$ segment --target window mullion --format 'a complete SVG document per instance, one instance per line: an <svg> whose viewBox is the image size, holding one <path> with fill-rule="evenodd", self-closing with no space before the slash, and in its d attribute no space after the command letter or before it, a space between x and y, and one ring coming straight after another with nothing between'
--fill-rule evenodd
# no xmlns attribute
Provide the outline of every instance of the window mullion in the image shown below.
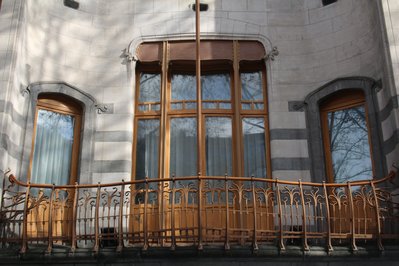
<svg viewBox="0 0 399 266"><path fill-rule="evenodd" d="M161 122L160 135L161 141L160 139L159 168L159 178L164 178L167 176L166 171L166 163L165 161L167 152L168 152L165 145L166 141L166 127L168 107L167 101L168 71L168 42L163 42L162 64L161 87Z"/></svg>
<svg viewBox="0 0 399 266"><path fill-rule="evenodd" d="M240 101L241 97L240 82L239 57L239 45L238 41L233 41L233 77L234 85L233 83L234 101L234 128L233 132L235 132L236 143L235 147L235 151L233 154L235 155L235 159L233 164L235 167L233 175L239 176L243 176L242 165L243 160L242 155L243 153L242 146L241 126Z"/></svg>

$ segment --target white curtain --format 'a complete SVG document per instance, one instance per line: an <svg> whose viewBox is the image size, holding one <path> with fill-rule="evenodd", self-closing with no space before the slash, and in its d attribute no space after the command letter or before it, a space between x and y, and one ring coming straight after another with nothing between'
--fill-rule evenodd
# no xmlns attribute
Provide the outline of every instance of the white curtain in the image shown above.
<svg viewBox="0 0 399 266"><path fill-rule="evenodd" d="M31 183L36 183L62 185L69 183L72 154L74 121L73 116L40 109L38 113L36 124L36 134L34 146L34 154L32 163L31 180L30 178Z"/></svg>
<svg viewBox="0 0 399 266"><path fill-rule="evenodd" d="M253 176L256 177L266 177L266 154L265 135L264 118L248 118L243 119L244 156L244 176L249 177ZM258 183L255 185L263 187L266 184ZM249 186L248 181L245 186Z"/></svg>

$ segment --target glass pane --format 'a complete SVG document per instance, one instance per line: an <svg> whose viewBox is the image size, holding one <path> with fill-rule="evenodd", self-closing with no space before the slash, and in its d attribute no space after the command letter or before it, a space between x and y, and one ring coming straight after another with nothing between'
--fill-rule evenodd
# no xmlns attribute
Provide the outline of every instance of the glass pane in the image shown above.
<svg viewBox="0 0 399 266"><path fill-rule="evenodd" d="M242 100L248 100L252 101L259 100L263 100L262 76L262 75L260 71L259 72L243 73L241 73L242 93Z"/></svg>
<svg viewBox="0 0 399 266"><path fill-rule="evenodd" d="M267 172L266 169L266 158L265 129L264 118L249 118L243 118L242 124L243 126L244 164L244 176L249 177L253 176L256 177L266 177ZM258 184L263 186L266 184Z"/></svg>
<svg viewBox="0 0 399 266"><path fill-rule="evenodd" d="M328 122L331 154L334 174L334 181L339 183L343 182L368 179L372 179L372 165L370 155L370 150L368 136L368 132L365 115L365 110L364 106L355 107L328 113Z"/></svg>
<svg viewBox="0 0 399 266"><path fill-rule="evenodd" d="M139 107L139 111L148 111L149 110L149 106L146 104L140 104Z"/></svg>
<svg viewBox="0 0 399 266"><path fill-rule="evenodd" d="M31 178L32 183L52 184L59 185L64 185L69 183L71 161L72 157L72 150L74 134L74 117L70 115L62 114L46 110L39 109L36 124L36 132L32 165Z"/></svg>
<svg viewBox="0 0 399 266"><path fill-rule="evenodd" d="M257 103L254 105L256 110L263 110L264 108L264 104L262 103Z"/></svg>
<svg viewBox="0 0 399 266"><path fill-rule="evenodd" d="M195 118L171 118L170 123L170 176L175 175L176 177L183 176L190 176L197 175L197 124Z"/></svg>
<svg viewBox="0 0 399 266"><path fill-rule="evenodd" d="M202 100L230 100L231 98L230 81L230 76L227 74L214 74L210 75L205 75L201 77L202 96Z"/></svg>
<svg viewBox="0 0 399 266"><path fill-rule="evenodd" d="M174 74L172 77L171 86L172 90L171 95L172 93L172 100L196 100L196 79L195 75Z"/></svg>
<svg viewBox="0 0 399 266"><path fill-rule="evenodd" d="M159 143L159 131L160 123L158 119L150 119L146 120L139 120L137 125L136 160L136 167L135 178L136 180L143 179L146 177L153 178L158 178L158 165Z"/></svg>
<svg viewBox="0 0 399 266"><path fill-rule="evenodd" d="M231 109L231 103L220 103L219 106L220 109Z"/></svg>
<svg viewBox="0 0 399 266"><path fill-rule="evenodd" d="M203 102L202 106L203 106L204 109L215 109L217 108L217 104L216 103L208 102Z"/></svg>
<svg viewBox="0 0 399 266"><path fill-rule="evenodd" d="M251 110L251 104L249 103L242 103L242 109L245 110Z"/></svg>
<svg viewBox="0 0 399 266"><path fill-rule="evenodd" d="M186 102L185 105L185 109L196 109L197 104L194 102Z"/></svg>
<svg viewBox="0 0 399 266"><path fill-rule="evenodd" d="M151 107L151 109L155 111L159 111L160 109L160 104L152 104Z"/></svg>
<svg viewBox="0 0 399 266"><path fill-rule="evenodd" d="M160 102L161 79L161 75L159 74L141 73L140 78L140 87L139 98L139 102Z"/></svg>
<svg viewBox="0 0 399 266"><path fill-rule="evenodd" d="M172 103L171 106L171 108L175 110L176 109L183 109L183 104L181 103Z"/></svg>
<svg viewBox="0 0 399 266"><path fill-rule="evenodd" d="M205 122L206 130L206 174L209 176L223 176L227 173L230 177L232 174L232 125L231 118L225 117L207 117Z"/></svg>

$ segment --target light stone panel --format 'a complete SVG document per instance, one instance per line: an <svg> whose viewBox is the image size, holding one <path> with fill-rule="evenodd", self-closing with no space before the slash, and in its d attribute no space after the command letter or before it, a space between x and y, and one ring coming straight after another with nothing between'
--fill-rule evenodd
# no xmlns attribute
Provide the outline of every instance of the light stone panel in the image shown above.
<svg viewBox="0 0 399 266"><path fill-rule="evenodd" d="M102 114L97 116L97 125L96 130L99 131L131 131L133 127L133 116L130 114L114 114L110 115L106 114Z"/></svg>
<svg viewBox="0 0 399 266"><path fill-rule="evenodd" d="M271 158L305 158L309 157L307 140L273 140L270 142L271 150Z"/></svg>
<svg viewBox="0 0 399 266"><path fill-rule="evenodd" d="M306 121L304 112L270 112L269 115L269 121L270 129L283 128L291 128L295 129L306 128Z"/></svg>

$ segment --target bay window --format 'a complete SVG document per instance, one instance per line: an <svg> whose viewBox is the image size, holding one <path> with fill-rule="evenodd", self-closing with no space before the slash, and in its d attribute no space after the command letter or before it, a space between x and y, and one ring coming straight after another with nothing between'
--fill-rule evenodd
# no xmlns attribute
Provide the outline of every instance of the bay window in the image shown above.
<svg viewBox="0 0 399 266"><path fill-rule="evenodd" d="M201 101L197 100L197 92L195 71L194 42L178 42L146 43L139 46L138 51L139 60L136 71L136 94L135 113L133 173L135 179L195 176L199 173L210 176L239 176L270 177L271 172L269 151L267 103L265 67L263 62L264 52L263 46L256 42L226 41L203 41L201 45L202 63L201 72ZM202 161L203 169L198 169L198 160ZM201 102L200 114L198 114L198 102ZM197 158L200 153L202 158ZM198 146L201 150L198 154ZM200 124L198 118L202 119Z"/></svg>

